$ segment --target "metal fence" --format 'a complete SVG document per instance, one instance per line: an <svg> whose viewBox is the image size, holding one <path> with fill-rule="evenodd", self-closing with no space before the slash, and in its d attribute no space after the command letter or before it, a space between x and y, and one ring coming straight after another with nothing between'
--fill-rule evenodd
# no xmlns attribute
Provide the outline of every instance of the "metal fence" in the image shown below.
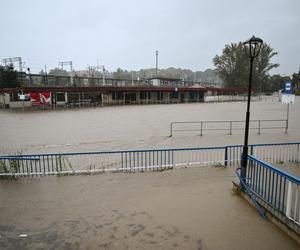
<svg viewBox="0 0 300 250"><path fill-rule="evenodd" d="M204 131L227 131L229 135L232 135L233 131L242 131L246 128L244 128L245 121L239 120L226 120L222 121L201 121L179 122L170 122L170 137L172 137L175 132L198 132L201 137L204 133ZM269 120L266 119L262 120L250 120L250 130L256 130L259 135L262 130L279 129L283 129L286 133L288 129L288 120L278 119L271 119Z"/></svg>
<svg viewBox="0 0 300 250"><path fill-rule="evenodd" d="M300 162L300 142L291 142L289 143L282 143L260 144L253 144L248 146L248 152L258 158L267 162L276 164L277 163L281 164L285 163L294 162ZM227 157L226 157L228 165L240 165L240 158L242 153L243 147L242 145L231 145L227 147Z"/></svg>
<svg viewBox="0 0 300 250"><path fill-rule="evenodd" d="M255 196L261 199L274 209L294 222L298 224L300 223L300 178L296 177L285 172L262 160L256 159L258 158L251 155L248 155L248 161L249 161L245 183L247 189ZM290 160L296 160L292 152L291 154L285 155L286 157L291 156ZM297 160L299 161L299 157Z"/></svg>
<svg viewBox="0 0 300 250"><path fill-rule="evenodd" d="M180 148L162 149L140 150L108 151L94 152L65 153L49 154L34 154L18 155L0 156L0 176L20 176L43 175L69 174L107 172L121 171L125 172L159 170L177 167L206 166L218 165L229 166L239 166L243 145L231 145L229 146L190 148ZM276 162L280 163L292 161L299 162L299 142L294 143L260 144L249 145L249 153L269 162Z"/></svg>
<svg viewBox="0 0 300 250"><path fill-rule="evenodd" d="M87 173L123 171L123 172L138 171L160 170L169 168L187 166L221 164L225 164L225 147L212 147L210 148L195 148L173 149L143 150L95 152L77 153L44 154L26 155L0 156L0 175L5 176L13 175L14 176L41 175L66 174Z"/></svg>

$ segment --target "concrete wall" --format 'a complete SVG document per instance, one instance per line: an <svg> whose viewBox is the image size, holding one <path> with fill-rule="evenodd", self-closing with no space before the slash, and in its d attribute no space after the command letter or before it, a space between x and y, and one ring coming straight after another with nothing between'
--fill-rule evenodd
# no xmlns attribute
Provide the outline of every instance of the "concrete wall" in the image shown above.
<svg viewBox="0 0 300 250"><path fill-rule="evenodd" d="M23 104L24 106L25 107L31 107L32 105L31 106L31 101L23 101L25 102L21 101L18 101L14 102L9 102L9 108L23 108Z"/></svg>
<svg viewBox="0 0 300 250"><path fill-rule="evenodd" d="M152 79L151 82L153 86L160 86L160 80L158 79Z"/></svg>
<svg viewBox="0 0 300 250"><path fill-rule="evenodd" d="M9 101L9 94L0 94L0 107L4 107L8 105Z"/></svg>
<svg viewBox="0 0 300 250"><path fill-rule="evenodd" d="M7 93L3 94L5 95L1 94L0 95L0 107L12 108L16 108L31 107L31 101L10 101L10 95Z"/></svg>

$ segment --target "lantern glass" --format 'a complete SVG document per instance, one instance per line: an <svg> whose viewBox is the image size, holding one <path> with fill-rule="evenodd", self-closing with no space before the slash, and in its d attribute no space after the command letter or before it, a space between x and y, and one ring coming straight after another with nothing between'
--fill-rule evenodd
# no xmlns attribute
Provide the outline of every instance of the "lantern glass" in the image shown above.
<svg viewBox="0 0 300 250"><path fill-rule="evenodd" d="M244 42L244 46L245 46L248 57L253 58L257 57L259 55L263 42L263 40L257 37L253 36L251 38Z"/></svg>

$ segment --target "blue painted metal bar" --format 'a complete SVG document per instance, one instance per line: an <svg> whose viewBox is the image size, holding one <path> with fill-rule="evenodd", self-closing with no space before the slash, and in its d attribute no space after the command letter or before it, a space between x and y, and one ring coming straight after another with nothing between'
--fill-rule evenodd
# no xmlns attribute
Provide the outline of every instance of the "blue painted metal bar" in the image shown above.
<svg viewBox="0 0 300 250"><path fill-rule="evenodd" d="M280 210L283 211L284 211L285 207L285 201L286 187L286 178L283 177L285 176L282 176L284 181L283 182L283 193L282 202L282 206Z"/></svg>
<svg viewBox="0 0 300 250"><path fill-rule="evenodd" d="M225 153L224 166L227 166L228 164L228 147L225 147Z"/></svg>
<svg viewBox="0 0 300 250"><path fill-rule="evenodd" d="M300 220L300 213L297 209L299 204L297 199L291 198L298 195L298 191L300 184L300 178L292 175L282 170L277 168L270 164L251 155L248 155L249 164L249 168L254 167L255 174L253 176L251 170L247 171L246 181L244 182L240 181L243 186L245 191L248 193L250 192L249 196L259 197L259 198L282 214L284 216L298 224L299 224ZM289 154L289 159L295 155ZM250 185L254 182L254 186ZM247 181L248 179L252 181ZM239 176L239 173L236 174Z"/></svg>
<svg viewBox="0 0 300 250"><path fill-rule="evenodd" d="M237 165L240 161L240 156L242 149L242 145L229 145L227 146L207 147L185 148L172 148L160 149L138 150L99 151L91 152L37 154L28 154L13 156L0 156L0 160L5 161L10 167L10 161L14 160L18 167L16 171L25 175L35 173L39 174L43 173L47 174L51 173L60 172L66 170L66 161L71 169L80 170L91 169L91 165L87 166L83 166L86 162L86 158L93 159L97 159L98 167L107 170L114 168L118 170L130 171L134 170L156 168L160 166L164 167L169 165L173 166L196 165L208 165L220 162L226 166L231 165ZM256 144L249 145L251 151L260 154L266 155L266 148L271 147L278 147L283 148L281 152L272 150L272 158L275 162L278 157L276 155L286 151L290 146L293 153L286 156L285 160L297 159L294 152L299 148L300 141L290 143ZM260 192L268 181L268 171L265 169L260 169L256 162L252 167L247 170L252 179L247 180L247 184L252 185ZM97 167L93 162L93 170Z"/></svg>
<svg viewBox="0 0 300 250"><path fill-rule="evenodd" d="M299 178L288 173L278 168L277 168L270 164L262 160L260 160L254 157L255 156L248 155L248 159L254 161L258 163L264 167L273 171L279 175L280 175L291 181L295 183L300 184L300 178Z"/></svg>
<svg viewBox="0 0 300 250"><path fill-rule="evenodd" d="M236 173L239 179L242 186L254 204L261 216L264 220L266 220L266 216L265 212L259 204L256 199L255 195L253 193L246 184L241 177L239 172L241 171L241 168L237 168L236 171Z"/></svg>
<svg viewBox="0 0 300 250"><path fill-rule="evenodd" d="M200 150L208 150L225 149L226 147L231 148L241 148L244 146L242 145L228 145L226 146L207 147L185 148L176 148L154 149L133 150L129 150L103 151L83 152L65 153L61 153L57 154L53 153L37 154L26 154L18 156L0 156L0 159L9 158L31 157L46 156L55 156L59 155L64 156L87 155L100 154L116 154L134 152L140 152L161 151L179 151ZM275 146L280 145L282 146L287 145L299 145L300 143L300 142L288 142L286 143L282 143L260 144L252 144L248 146L250 147L252 146L255 147ZM33 160L36 159L38 160L38 158L31 159Z"/></svg>

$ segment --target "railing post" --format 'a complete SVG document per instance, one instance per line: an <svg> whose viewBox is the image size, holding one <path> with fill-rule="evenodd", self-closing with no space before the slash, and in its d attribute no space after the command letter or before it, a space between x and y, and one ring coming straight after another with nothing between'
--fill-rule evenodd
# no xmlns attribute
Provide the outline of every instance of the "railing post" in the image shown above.
<svg viewBox="0 0 300 250"><path fill-rule="evenodd" d="M172 155L172 159L171 157L172 161L172 167L174 168L175 167L174 164L174 150L171 151Z"/></svg>
<svg viewBox="0 0 300 250"><path fill-rule="evenodd" d="M287 113L286 124L285 133L289 132L288 131L288 127L289 117L289 104L287 104Z"/></svg>
<svg viewBox="0 0 300 250"><path fill-rule="evenodd" d="M261 126L261 120L258 120L258 134L260 134Z"/></svg>
<svg viewBox="0 0 300 250"><path fill-rule="evenodd" d="M292 201L292 185L291 181L288 181L288 186L286 206L286 213L285 213L288 218L290 218Z"/></svg>
<svg viewBox="0 0 300 250"><path fill-rule="evenodd" d="M225 153L224 166L227 166L228 164L228 148L226 145L225 149Z"/></svg>
<svg viewBox="0 0 300 250"><path fill-rule="evenodd" d="M203 134L203 122L201 122L201 125L200 136L204 135Z"/></svg>
<svg viewBox="0 0 300 250"><path fill-rule="evenodd" d="M123 153L121 153L121 169L124 170L124 166L123 157Z"/></svg>
<svg viewBox="0 0 300 250"><path fill-rule="evenodd" d="M299 144L297 144L297 154L298 158L297 156L297 162L300 162L300 155L299 148ZM300 217L300 212L299 215Z"/></svg>

